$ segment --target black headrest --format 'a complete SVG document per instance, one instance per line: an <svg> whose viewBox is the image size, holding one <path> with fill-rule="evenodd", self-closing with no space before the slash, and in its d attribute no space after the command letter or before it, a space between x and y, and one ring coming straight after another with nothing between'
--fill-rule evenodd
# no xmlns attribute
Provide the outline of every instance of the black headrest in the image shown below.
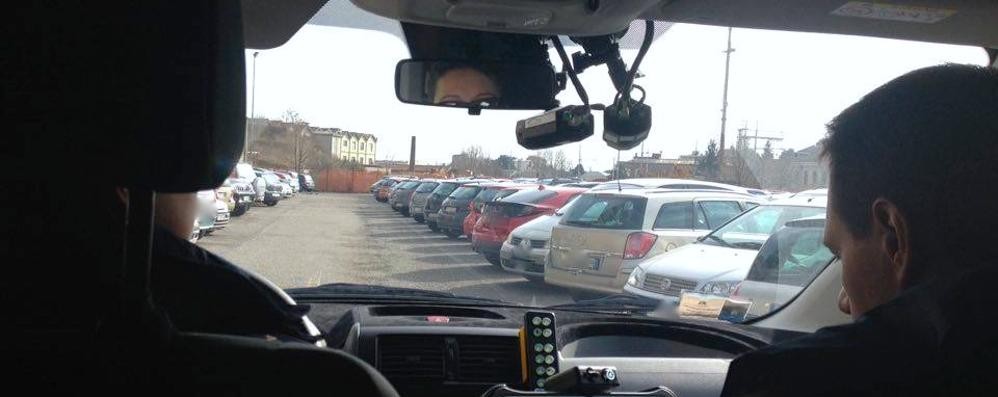
<svg viewBox="0 0 998 397"><path fill-rule="evenodd" d="M167 192L187 192L220 186L236 162L244 144L245 114L245 67L239 1L144 1L140 2L44 2L17 5L5 26L5 56L3 61L5 108L15 119L12 142L3 152L25 173L38 176L37 171L49 171L58 178L71 177Z"/></svg>

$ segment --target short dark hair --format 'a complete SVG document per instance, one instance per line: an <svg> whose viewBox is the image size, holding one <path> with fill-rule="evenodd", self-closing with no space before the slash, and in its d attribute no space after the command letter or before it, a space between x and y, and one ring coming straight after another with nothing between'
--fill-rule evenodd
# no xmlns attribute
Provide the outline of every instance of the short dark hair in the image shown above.
<svg viewBox="0 0 998 397"><path fill-rule="evenodd" d="M979 66L948 64L912 71L879 87L845 110L828 124L828 133L823 142L823 155L830 162L832 205L850 233L861 237L869 234L872 202L881 197L890 200L903 212L910 228L913 258L918 264L913 270L915 278L946 269L940 266L972 266L985 261L998 264L998 200L994 195L998 179L998 70Z"/></svg>

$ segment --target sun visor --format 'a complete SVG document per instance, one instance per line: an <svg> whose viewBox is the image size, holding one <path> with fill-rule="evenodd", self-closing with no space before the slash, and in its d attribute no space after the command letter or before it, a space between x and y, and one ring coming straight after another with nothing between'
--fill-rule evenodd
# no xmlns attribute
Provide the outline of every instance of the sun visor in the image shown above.
<svg viewBox="0 0 998 397"><path fill-rule="evenodd" d="M28 172L47 170L60 177L70 176L121 186L143 187L165 192L189 192L220 186L237 161L244 143L245 115L245 63L239 2L182 2L157 1L129 8L128 3L98 4L61 3L57 8L29 4L18 10L6 28L15 37L7 41L17 55L5 61L5 96L16 125L11 151L4 154Z"/></svg>

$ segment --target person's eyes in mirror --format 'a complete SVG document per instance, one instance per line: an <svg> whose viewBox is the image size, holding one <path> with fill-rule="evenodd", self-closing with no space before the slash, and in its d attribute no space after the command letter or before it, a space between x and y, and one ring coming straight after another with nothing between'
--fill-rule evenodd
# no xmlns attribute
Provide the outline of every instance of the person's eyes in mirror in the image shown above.
<svg viewBox="0 0 998 397"><path fill-rule="evenodd" d="M437 79L435 86L434 104L449 106L482 107L491 107L500 96L500 92L497 83L490 77L484 73L473 68L457 68L446 72Z"/></svg>

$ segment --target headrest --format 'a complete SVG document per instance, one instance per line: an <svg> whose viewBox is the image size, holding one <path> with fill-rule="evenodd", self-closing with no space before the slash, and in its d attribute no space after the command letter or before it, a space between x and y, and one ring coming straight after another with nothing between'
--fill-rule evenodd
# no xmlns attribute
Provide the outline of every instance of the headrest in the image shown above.
<svg viewBox="0 0 998 397"><path fill-rule="evenodd" d="M5 45L11 49L3 62L5 107L15 119L12 142L3 153L27 175L50 170L50 175L78 177L123 186L141 187L164 192L189 192L220 186L236 163L244 143L245 117L245 67L239 1L137 2L79 2L18 5L5 29L8 33Z"/></svg>

